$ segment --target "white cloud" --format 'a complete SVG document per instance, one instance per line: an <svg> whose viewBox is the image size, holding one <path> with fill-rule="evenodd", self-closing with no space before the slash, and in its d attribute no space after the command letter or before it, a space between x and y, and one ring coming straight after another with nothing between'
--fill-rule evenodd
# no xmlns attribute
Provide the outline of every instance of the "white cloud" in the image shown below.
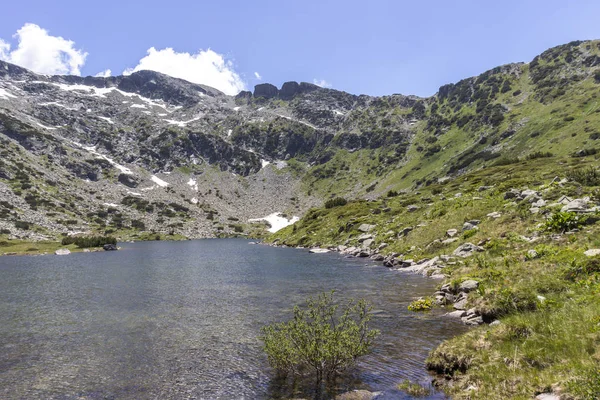
<svg viewBox="0 0 600 400"><path fill-rule="evenodd" d="M195 54L175 52L172 48L166 48L161 50L157 50L153 47L147 51L147 55L141 59L136 67L127 69L122 74L127 75L142 70L151 70L159 72L175 77L187 80L194 83L203 84L213 87L227 94L232 95L236 94L246 89L246 85L239 75L235 72L232 62L225 59L222 55L217 53L210 49L206 50L201 50Z"/></svg>
<svg viewBox="0 0 600 400"><path fill-rule="evenodd" d="M34 24L28 23L22 26L13 37L18 41L17 47L13 51L10 44L0 39L0 59L12 63L22 66L38 73L49 74L67 74L80 75L80 69L84 64L88 54L79 49L75 48L75 43L58 36L52 36L44 29Z"/></svg>
<svg viewBox="0 0 600 400"><path fill-rule="evenodd" d="M106 69L106 70L100 72L93 76L97 77L101 77L106 78L111 76L112 75L112 71L110 69Z"/></svg>
<svg viewBox="0 0 600 400"><path fill-rule="evenodd" d="M256 78L256 79L261 80L262 80L262 76L257 72L254 72L254 74Z"/></svg>
<svg viewBox="0 0 600 400"><path fill-rule="evenodd" d="M314 84L323 88L331 88L332 86L332 84L323 79L316 79L317 78L313 79L313 81Z"/></svg>

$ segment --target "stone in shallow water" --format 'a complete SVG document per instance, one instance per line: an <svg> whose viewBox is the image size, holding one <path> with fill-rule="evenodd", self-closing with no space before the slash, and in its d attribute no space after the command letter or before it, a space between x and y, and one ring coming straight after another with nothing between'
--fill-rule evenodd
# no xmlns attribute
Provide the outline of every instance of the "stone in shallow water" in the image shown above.
<svg viewBox="0 0 600 400"><path fill-rule="evenodd" d="M70 250L68 249L59 249L55 251L56 256L57 255L67 255L71 254Z"/></svg>
<svg viewBox="0 0 600 400"><path fill-rule="evenodd" d="M331 251L327 249L317 248L313 248L309 250L309 253L317 254L321 254L330 252Z"/></svg>

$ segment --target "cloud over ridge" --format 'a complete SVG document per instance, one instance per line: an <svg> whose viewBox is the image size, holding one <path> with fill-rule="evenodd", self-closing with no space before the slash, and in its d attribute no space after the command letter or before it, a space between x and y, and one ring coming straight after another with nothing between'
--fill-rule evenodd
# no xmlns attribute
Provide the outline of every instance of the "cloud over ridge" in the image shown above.
<svg viewBox="0 0 600 400"><path fill-rule="evenodd" d="M122 73L125 75L142 70L151 70L159 72L195 83L200 84L204 84L215 88L229 95L234 95L247 88L242 78L235 71L232 62L228 60L222 55L210 49L206 50L200 50L197 54L192 54L185 52L176 52L171 48L167 48L159 50L153 47L147 50L147 55L140 60L137 66L127 69Z"/></svg>
<svg viewBox="0 0 600 400"><path fill-rule="evenodd" d="M38 73L56 75L64 75L69 74L76 75L80 75L82 66L84 65L88 53L76 48L75 42L63 38L59 36L53 36L49 35L48 31L35 24L30 23L26 23L13 36L18 42L17 47L11 50L11 44L1 39L0 40L0 60L19 65Z"/></svg>

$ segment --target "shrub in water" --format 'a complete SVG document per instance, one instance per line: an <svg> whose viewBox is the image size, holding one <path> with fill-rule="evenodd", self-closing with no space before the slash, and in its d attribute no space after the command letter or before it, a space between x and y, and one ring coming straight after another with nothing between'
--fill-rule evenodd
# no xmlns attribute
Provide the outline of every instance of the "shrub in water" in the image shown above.
<svg viewBox="0 0 600 400"><path fill-rule="evenodd" d="M333 292L320 294L317 298L308 298L306 308L295 307L293 319L286 323L275 323L262 328L262 338L270 365L283 377L289 374L298 375L309 372L316 375L317 389L325 378L329 381L354 364L357 358L368 353L379 331L369 328L371 306L363 299L356 302L352 300L341 310L333 302Z"/></svg>

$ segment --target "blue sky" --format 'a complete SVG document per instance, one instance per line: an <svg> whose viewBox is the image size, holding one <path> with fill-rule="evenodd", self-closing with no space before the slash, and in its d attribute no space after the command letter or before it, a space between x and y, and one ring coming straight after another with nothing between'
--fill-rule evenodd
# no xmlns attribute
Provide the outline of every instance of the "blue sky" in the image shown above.
<svg viewBox="0 0 600 400"><path fill-rule="evenodd" d="M66 72L92 75L110 69L114 76L126 70L145 67L159 69L232 92L264 81L279 85L288 80L318 82L349 93L378 95L398 93L428 96L436 92L440 85L478 74L497 65L518 61L528 61L547 48L573 40L600 38L600 1L460 1L395 1L375 0L367 1L269 1L119 1L107 0L92 3L77 1L24 1L3 4L0 20L0 57L43 72ZM40 39L41 32L24 28L22 37L13 37L26 23L35 24L51 35L73 41L72 51L63 49L64 42ZM73 65L60 69L54 64L70 59ZM55 44L60 51L60 61L50 50ZM141 62L150 48L156 49L151 57Z"/></svg>

